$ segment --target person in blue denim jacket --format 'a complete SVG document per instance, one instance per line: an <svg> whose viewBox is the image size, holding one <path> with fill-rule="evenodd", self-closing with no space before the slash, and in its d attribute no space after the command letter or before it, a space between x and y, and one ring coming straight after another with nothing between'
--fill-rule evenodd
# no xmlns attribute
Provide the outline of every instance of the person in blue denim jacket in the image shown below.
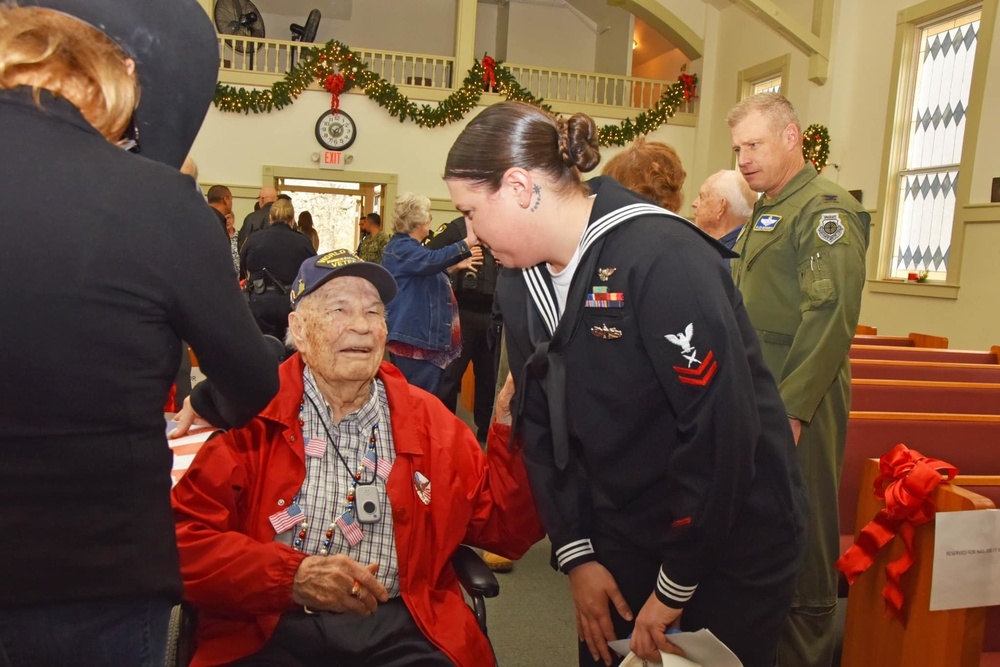
<svg viewBox="0 0 1000 667"><path fill-rule="evenodd" d="M461 337L457 304L447 275L448 271L472 269L482 263L482 252L472 231L463 240L436 250L427 249L421 243L429 235L431 220L429 198L413 194L404 194L397 199L392 220L393 234L383 253L383 265L394 277L398 285L398 295L389 306L387 317L389 331L387 345L391 362L400 369L409 383L433 393L437 390L445 368L461 354Z"/></svg>

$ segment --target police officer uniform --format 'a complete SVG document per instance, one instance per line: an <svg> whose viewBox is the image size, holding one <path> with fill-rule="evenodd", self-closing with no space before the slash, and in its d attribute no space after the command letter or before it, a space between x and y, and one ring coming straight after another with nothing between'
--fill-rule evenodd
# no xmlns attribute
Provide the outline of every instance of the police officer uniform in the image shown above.
<svg viewBox="0 0 1000 667"><path fill-rule="evenodd" d="M640 610L652 592L666 605L683 609L682 628L692 630L708 627L733 649L747 667L771 667L777 637L788 611L804 542L805 494L783 405L723 259L731 253L687 221L626 190L613 179L601 177L588 182L596 197L563 310L545 265L501 274L497 295L504 316L506 341L516 386L516 427L524 436L524 457L538 508L553 545L555 565L565 572L594 559L610 570L634 614ZM633 628L611 610L617 636L625 638ZM596 665L583 644L579 664Z"/></svg>
<svg viewBox="0 0 1000 667"><path fill-rule="evenodd" d="M777 381L787 414L803 422L797 453L810 495L809 534L807 552L789 622L779 649L779 665L830 665L834 644L833 623L837 594L837 578L833 566L839 555L838 490L850 405L850 370L848 351L859 319L870 218L856 200L843 189L819 175L811 163L806 164L773 199L760 198L734 249L742 256L732 262L732 274L760 340L764 358Z"/></svg>
<svg viewBox="0 0 1000 667"><path fill-rule="evenodd" d="M250 310L262 332L283 341L287 330L288 315L291 309L287 288L294 280L303 260L316 255L310 239L286 224L278 222L250 236L241 251L241 260L248 273L246 288Z"/></svg>

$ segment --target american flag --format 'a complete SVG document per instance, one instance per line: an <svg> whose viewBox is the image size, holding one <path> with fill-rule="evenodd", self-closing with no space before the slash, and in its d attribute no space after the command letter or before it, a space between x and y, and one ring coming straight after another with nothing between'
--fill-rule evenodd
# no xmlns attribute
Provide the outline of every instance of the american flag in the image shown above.
<svg viewBox="0 0 1000 667"><path fill-rule="evenodd" d="M378 477L385 481L391 472L392 468L392 463L381 457L376 457L375 452L369 451L365 456L362 462L364 467L375 472Z"/></svg>
<svg viewBox="0 0 1000 667"><path fill-rule="evenodd" d="M303 520L305 517L301 509L298 505L292 505L286 509L275 513L269 516L269 520L277 533L280 534L290 529Z"/></svg>
<svg viewBox="0 0 1000 667"><path fill-rule="evenodd" d="M351 512L344 512L335 522L337 526L342 532L352 547L362 540L364 536L359 524L354 518Z"/></svg>
<svg viewBox="0 0 1000 667"><path fill-rule="evenodd" d="M307 456L318 458L322 458L325 454L327 444L327 440L315 438L310 438L306 443L305 448L305 452Z"/></svg>

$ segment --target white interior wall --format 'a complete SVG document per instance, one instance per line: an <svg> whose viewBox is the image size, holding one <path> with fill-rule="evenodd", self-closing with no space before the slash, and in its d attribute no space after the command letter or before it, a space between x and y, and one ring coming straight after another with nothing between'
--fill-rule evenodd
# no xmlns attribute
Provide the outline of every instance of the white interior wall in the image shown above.
<svg viewBox="0 0 1000 667"><path fill-rule="evenodd" d="M506 60L513 63L551 68L584 71L593 71L595 59L596 35L593 29L565 7L512 2L509 6L509 20L507 38Z"/></svg>
<svg viewBox="0 0 1000 667"><path fill-rule="evenodd" d="M318 29L316 43L323 43L336 39L354 48L365 48L447 56L454 56L454 29L456 18L456 0L352 0L349 19L339 19L336 11L327 7L329 0L310 3L324 14ZM309 11L302 3L273 0L255 0L264 18L268 38L291 40L290 23L303 24Z"/></svg>

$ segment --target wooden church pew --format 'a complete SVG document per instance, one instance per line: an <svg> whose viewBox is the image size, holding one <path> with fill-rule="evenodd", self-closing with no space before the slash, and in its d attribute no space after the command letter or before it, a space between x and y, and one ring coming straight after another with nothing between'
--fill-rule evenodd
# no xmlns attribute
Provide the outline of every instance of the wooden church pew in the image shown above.
<svg viewBox="0 0 1000 667"><path fill-rule="evenodd" d="M919 380L957 382L977 382L1000 383L1000 364L982 364L908 361L877 359L851 359L851 371L852 379L876 379Z"/></svg>
<svg viewBox="0 0 1000 667"><path fill-rule="evenodd" d="M896 336L874 335L857 332L854 338L854 344L932 348L944 349L948 348L949 342L948 338L939 336L912 332L906 336Z"/></svg>
<svg viewBox="0 0 1000 667"><path fill-rule="evenodd" d="M858 335L857 333L853 339L853 344L858 345L876 345L906 347L915 347L914 341L908 337L896 336L868 335Z"/></svg>
<svg viewBox="0 0 1000 667"><path fill-rule="evenodd" d="M861 484L861 473L865 461L871 458L879 458L899 442L926 456L943 460L955 465L962 474L991 474L1000 468L1000 415L978 415L882 412L852 412L849 419L842 471L838 493L841 536L854 535L858 494Z"/></svg>
<svg viewBox="0 0 1000 667"><path fill-rule="evenodd" d="M997 354L993 351L957 350L915 347L907 347L853 344L848 352L851 359L875 359L926 362L993 364L998 364Z"/></svg>
<svg viewBox="0 0 1000 667"><path fill-rule="evenodd" d="M857 379L851 381L851 411L910 412L976 414L1000 414L1000 383L946 382L907 380Z"/></svg>
<svg viewBox="0 0 1000 667"><path fill-rule="evenodd" d="M981 661L981 667L1000 667L1000 606L992 606L987 608L983 648L984 655ZM953 480L953 484L988 498L996 507L1000 509L1000 475L960 475ZM995 469L1000 470L1000 461Z"/></svg>
<svg viewBox="0 0 1000 667"><path fill-rule="evenodd" d="M856 334L863 335L877 335L878 331L876 327L858 324L856 328Z"/></svg>
<svg viewBox="0 0 1000 667"><path fill-rule="evenodd" d="M881 591L885 581L885 564L899 556L903 547L898 539L880 551L873 565L856 580L849 593L841 667L980 667L984 665L983 643L986 608L929 611L930 588L933 559L934 521L916 528L914 542L916 561L901 581L906 595L905 625L885 615ZM934 491L934 501L938 512L992 509L995 505L990 499L952 484L944 483ZM858 497L856 521L860 529L885 505L870 492L878 471L878 460L866 460L862 467L861 488L866 490Z"/></svg>

